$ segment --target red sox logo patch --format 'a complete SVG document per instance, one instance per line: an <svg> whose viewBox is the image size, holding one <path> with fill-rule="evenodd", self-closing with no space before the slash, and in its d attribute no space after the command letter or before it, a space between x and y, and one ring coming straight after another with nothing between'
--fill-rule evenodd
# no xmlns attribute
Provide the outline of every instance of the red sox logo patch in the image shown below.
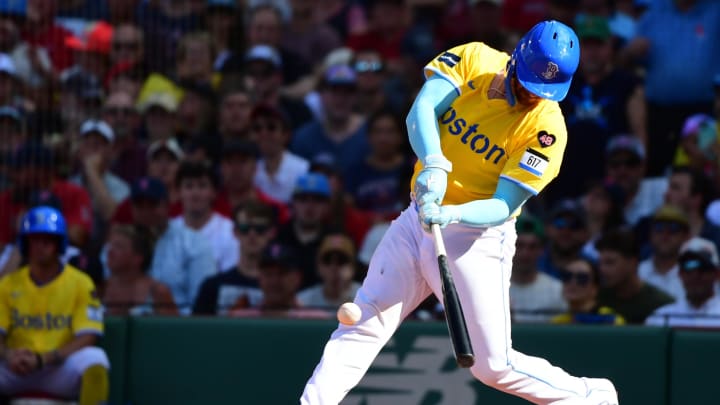
<svg viewBox="0 0 720 405"><path fill-rule="evenodd" d="M559 72L559 68L557 64L553 62L548 62L545 72L541 73L542 77L547 80L551 80L555 78Z"/></svg>
<svg viewBox="0 0 720 405"><path fill-rule="evenodd" d="M549 133L543 130L541 130L537 135L539 143L542 148L548 147L554 144L556 140L556 139L555 135Z"/></svg>

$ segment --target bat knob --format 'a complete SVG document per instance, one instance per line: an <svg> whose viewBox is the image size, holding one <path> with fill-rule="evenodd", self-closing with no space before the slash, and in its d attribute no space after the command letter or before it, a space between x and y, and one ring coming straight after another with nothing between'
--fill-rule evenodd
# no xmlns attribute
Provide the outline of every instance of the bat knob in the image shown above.
<svg viewBox="0 0 720 405"><path fill-rule="evenodd" d="M469 368L473 366L475 361L474 355L470 354L462 354L457 356L457 363L459 367L464 368Z"/></svg>

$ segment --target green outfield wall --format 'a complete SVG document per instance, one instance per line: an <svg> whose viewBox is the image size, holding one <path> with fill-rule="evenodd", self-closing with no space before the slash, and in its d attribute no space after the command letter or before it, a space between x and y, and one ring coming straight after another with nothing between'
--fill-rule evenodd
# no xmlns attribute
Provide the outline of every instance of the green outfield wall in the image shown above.
<svg viewBox="0 0 720 405"><path fill-rule="evenodd" d="M324 344L337 324L329 321L261 319L195 318L111 318L106 321L106 334L101 343L111 359L111 405L188 405L211 404L275 405L296 404L303 387L320 357ZM617 385L623 405L713 405L720 402L713 388L719 383L717 369L720 364L720 332L694 331L672 331L668 329L636 327L527 325L516 325L513 330L513 341L516 349L530 355L540 356L576 375L611 377ZM406 322L376 359L367 375L342 404L347 405L454 405L468 404L517 405L528 403L486 387L474 380L467 370L457 369L454 363L444 323Z"/></svg>

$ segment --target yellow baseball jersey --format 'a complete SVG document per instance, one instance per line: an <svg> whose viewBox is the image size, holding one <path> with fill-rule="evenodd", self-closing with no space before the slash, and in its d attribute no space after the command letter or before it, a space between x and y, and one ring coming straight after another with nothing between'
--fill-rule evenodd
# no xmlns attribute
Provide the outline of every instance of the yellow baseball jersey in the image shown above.
<svg viewBox="0 0 720 405"><path fill-rule="evenodd" d="M567 138L564 118L557 102L543 99L535 107L527 107L517 104L512 108L504 98L490 100L488 93L491 84L496 75L505 69L510 56L479 42L473 42L453 48L443 53L424 67L425 77L439 75L453 84L459 95L438 121L440 141L443 153L453 164L453 170L448 176L448 185L443 204L457 204L493 197L500 176L508 179L536 195L559 173ZM422 168L422 163L417 162L411 185Z"/></svg>
<svg viewBox="0 0 720 405"><path fill-rule="evenodd" d="M93 282L86 274L74 267L66 265L58 276L47 284L39 285L32 280L27 266L7 275L0 279L0 333L5 335L6 343L9 348L27 348L40 353L56 349L71 341L77 335L89 333L99 335L103 334L103 319L102 308Z"/></svg>

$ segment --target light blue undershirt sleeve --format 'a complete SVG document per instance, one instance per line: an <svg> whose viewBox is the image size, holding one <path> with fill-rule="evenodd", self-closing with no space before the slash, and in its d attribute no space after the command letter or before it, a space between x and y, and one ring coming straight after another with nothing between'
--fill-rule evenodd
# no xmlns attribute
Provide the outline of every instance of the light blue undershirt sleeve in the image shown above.
<svg viewBox="0 0 720 405"><path fill-rule="evenodd" d="M496 191L492 198L483 200L476 200L456 206L460 209L460 223L471 226L481 227L494 226L504 223L510 216L514 212L524 204L528 199L534 195L532 192L509 180L501 177L498 182Z"/></svg>
<svg viewBox="0 0 720 405"><path fill-rule="evenodd" d="M442 155L439 134L438 119L449 107L458 96L455 86L446 79L438 75L433 75L426 81L420 90L406 118L406 122L410 144L417 157L423 162L428 155Z"/></svg>

